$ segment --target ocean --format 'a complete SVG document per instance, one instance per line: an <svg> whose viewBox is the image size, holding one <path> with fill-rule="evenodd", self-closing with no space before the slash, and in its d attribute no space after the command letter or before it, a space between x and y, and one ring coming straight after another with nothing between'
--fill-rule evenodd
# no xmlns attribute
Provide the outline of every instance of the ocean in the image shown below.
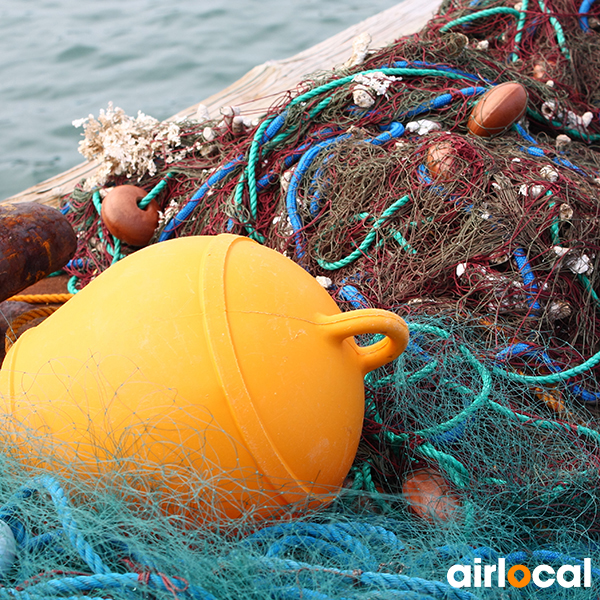
<svg viewBox="0 0 600 600"><path fill-rule="evenodd" d="M133 116L139 111L162 120L228 86L255 66L267 61L287 58L397 3L393 0L263 0L259 3L248 0L101 0L0 0L0 199L10 196L84 161L77 149L82 130L74 128L71 121L91 115L96 115L111 102Z"/></svg>

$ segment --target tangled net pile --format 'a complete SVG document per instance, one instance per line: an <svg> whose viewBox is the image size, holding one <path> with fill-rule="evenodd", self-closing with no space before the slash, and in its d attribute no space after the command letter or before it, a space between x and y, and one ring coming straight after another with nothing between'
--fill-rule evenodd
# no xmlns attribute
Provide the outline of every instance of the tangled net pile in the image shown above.
<svg viewBox="0 0 600 600"><path fill-rule="evenodd" d="M446 2L424 29L366 57L362 63L315 75L279 101L254 125L228 108L220 121L185 120L153 140L152 168L128 172L124 161L101 181L77 187L62 208L80 235L78 253L66 268L74 292L134 249L112 237L99 217L103 194L112 186L135 181L161 204L161 220L152 244L180 236L231 232L248 236L293 258L324 284L343 310L372 306L396 311L409 323L412 342L398 361L366 376L366 420L356 462L337 501L326 509L258 525L242 520L228 527L193 528L177 519L124 504L121 494L80 487L85 503L66 496L60 480L43 473L32 481L7 460L1 492L7 503L0 512L18 538L19 558L0 593L7 597L310 598L420 598L597 597L600 578L600 453L599 370L600 153L600 79L595 61L600 54L600 8L587 1L580 5L567 0L524 0L514 8L495 1ZM452 564L494 563L501 556L509 564L579 564L590 556L594 582L592 588L452 589L445 580ZM530 96L525 117L500 136L482 139L467 132L466 121L476 101L491 87L510 80L523 84ZM422 506L402 487L416 472L430 477L438 491L437 506Z"/></svg>

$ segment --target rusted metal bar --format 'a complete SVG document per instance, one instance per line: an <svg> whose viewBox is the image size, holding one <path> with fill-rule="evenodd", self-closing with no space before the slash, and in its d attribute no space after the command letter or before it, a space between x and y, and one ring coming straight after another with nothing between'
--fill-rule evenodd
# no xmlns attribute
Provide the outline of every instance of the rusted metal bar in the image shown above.
<svg viewBox="0 0 600 600"><path fill-rule="evenodd" d="M33 284L49 274L62 268L75 253L77 242L75 232L66 218L59 210L33 202L13 204L0 204L0 302Z"/></svg>

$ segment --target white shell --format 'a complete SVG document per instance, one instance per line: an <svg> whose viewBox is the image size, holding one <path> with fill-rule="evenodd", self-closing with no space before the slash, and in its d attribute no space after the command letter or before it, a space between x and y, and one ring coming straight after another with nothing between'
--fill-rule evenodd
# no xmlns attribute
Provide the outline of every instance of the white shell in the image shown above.
<svg viewBox="0 0 600 600"><path fill-rule="evenodd" d="M540 170L540 174L542 178L552 183L556 182L558 180L559 176L558 172L554 170L551 166L545 164Z"/></svg>
<svg viewBox="0 0 600 600"><path fill-rule="evenodd" d="M375 98L373 96L365 86L359 85L353 91L353 100L356 105L361 108L369 108L373 106L375 102Z"/></svg>
<svg viewBox="0 0 600 600"><path fill-rule="evenodd" d="M333 284L332 280L330 278L323 276L318 276L317 275L316 280L320 285L326 289L330 288Z"/></svg>
<svg viewBox="0 0 600 600"><path fill-rule="evenodd" d="M205 140L209 142L213 141L216 137L216 135L213 129L209 127L205 127L203 130L202 134Z"/></svg>

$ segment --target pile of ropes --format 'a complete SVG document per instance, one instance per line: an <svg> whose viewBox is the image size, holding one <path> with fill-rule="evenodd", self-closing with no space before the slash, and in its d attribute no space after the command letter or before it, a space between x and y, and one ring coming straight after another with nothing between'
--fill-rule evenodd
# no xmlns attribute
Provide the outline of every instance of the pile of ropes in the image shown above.
<svg viewBox="0 0 600 600"><path fill-rule="evenodd" d="M357 457L340 498L327 509L271 523L196 528L173 517L126 504L121 493L95 490L92 484L67 485L75 497L71 505L61 481L42 473L30 480L5 457L7 477L0 481L1 516L16 537L18 560L7 572L0 598L104 597L249 598L400 598L405 599L456 598L597 597L600 580L600 410L600 280L600 78L595 61L600 55L600 6L568 0L524 0L513 7L491 0L466 0L445 3L422 31L366 56L362 63L316 74L274 105L256 125L242 124L231 109L220 120L179 122L182 146L156 155L156 172L138 182L160 205L161 219L151 244L186 235L241 234L286 254L320 280L343 310L371 307L396 311L408 322L412 340L401 358L366 377L366 419ZM132 183L124 174L95 191L79 187L64 201L63 210L79 234L77 256L66 266L73 294L116 261L136 250L112 236L100 218L102 198L111 186ZM510 564L579 564L591 557L594 584L591 588L453 589L445 581L449 566L501 559ZM504 82L520 82L529 93L526 116L499 136L485 139L467 132L467 119L482 94ZM424 487L433 491L434 504L422 501ZM426 482L413 494L415 477Z"/></svg>

